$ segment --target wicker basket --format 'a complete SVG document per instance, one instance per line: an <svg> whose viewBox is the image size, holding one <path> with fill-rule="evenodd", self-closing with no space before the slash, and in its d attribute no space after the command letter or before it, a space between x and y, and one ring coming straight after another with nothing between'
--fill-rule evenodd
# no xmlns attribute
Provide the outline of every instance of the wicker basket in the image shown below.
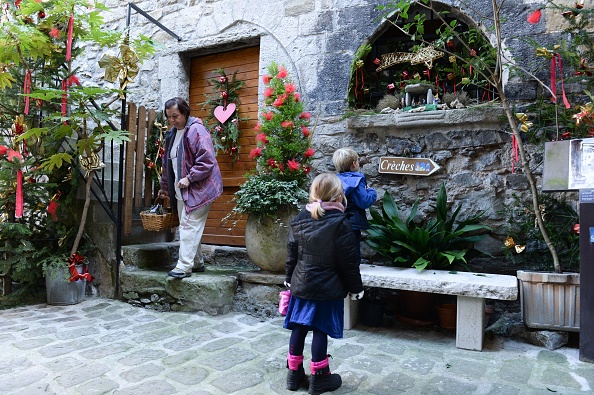
<svg viewBox="0 0 594 395"><path fill-rule="evenodd" d="M171 210L169 197L162 198L156 197L154 205L161 204L163 208L163 214L152 213L151 210L142 211L140 214L142 221L143 228L148 231L160 231L176 227L179 225L179 219L177 213Z"/></svg>

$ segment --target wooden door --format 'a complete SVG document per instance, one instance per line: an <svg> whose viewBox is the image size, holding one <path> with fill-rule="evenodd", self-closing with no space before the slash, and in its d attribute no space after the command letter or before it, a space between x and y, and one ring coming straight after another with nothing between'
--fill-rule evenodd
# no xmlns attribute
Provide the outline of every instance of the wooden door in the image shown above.
<svg viewBox="0 0 594 395"><path fill-rule="evenodd" d="M254 127L258 120L258 102L259 46L242 49L195 58L191 61L190 98L191 114L202 119L207 119L210 114L210 107L201 108L207 97L213 93L213 87L210 83L211 79L219 76L216 70L223 69L230 78L237 70L237 79L245 82L244 86L239 92L239 117L248 119L240 122L241 136L239 140L240 152L239 157L235 163L231 157L223 152L217 153L217 159L222 172L224 188L223 193L213 204L210 211L202 240L206 244L244 246L246 216L237 217L224 220L234 206L232 199L239 186L244 182L244 174L255 167L255 161L248 158L250 150L254 148L256 144Z"/></svg>

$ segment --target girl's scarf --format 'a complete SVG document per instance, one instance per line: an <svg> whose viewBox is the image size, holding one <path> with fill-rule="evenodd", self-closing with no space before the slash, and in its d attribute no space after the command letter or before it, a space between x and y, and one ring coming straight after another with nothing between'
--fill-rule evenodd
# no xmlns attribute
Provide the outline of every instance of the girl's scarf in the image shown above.
<svg viewBox="0 0 594 395"><path fill-rule="evenodd" d="M322 206L320 207L326 211L331 210L338 210L342 212L344 212L345 209L342 203L338 202L323 202L317 201L319 202L315 202L307 204L306 207L307 211L311 212L314 206L318 204Z"/></svg>

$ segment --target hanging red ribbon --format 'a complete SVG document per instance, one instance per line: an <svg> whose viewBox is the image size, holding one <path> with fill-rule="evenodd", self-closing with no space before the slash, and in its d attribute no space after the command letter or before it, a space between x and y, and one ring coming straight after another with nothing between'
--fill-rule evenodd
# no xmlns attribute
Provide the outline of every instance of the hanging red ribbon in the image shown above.
<svg viewBox="0 0 594 395"><path fill-rule="evenodd" d="M518 147L518 143L515 135L512 134L512 150L511 154L512 164L512 174L515 174L515 163L520 161L519 160Z"/></svg>
<svg viewBox="0 0 594 395"><path fill-rule="evenodd" d="M28 69L25 75L23 91L25 95L30 94L31 90L31 70ZM24 114L28 116L30 104L30 98L27 96L25 96L25 103Z"/></svg>
<svg viewBox="0 0 594 395"><path fill-rule="evenodd" d="M74 263L73 263L69 265L69 271L71 275L69 281L72 282L79 280L85 280L89 282L93 281L93 277L88 271L87 265L83 265L83 273L79 273Z"/></svg>
<svg viewBox="0 0 594 395"><path fill-rule="evenodd" d="M15 213L15 217L20 218L23 216L24 208L23 182L23 174L21 169L17 169L17 183L16 190Z"/></svg>
<svg viewBox="0 0 594 395"><path fill-rule="evenodd" d="M68 30L67 42L66 55L65 61L70 61L71 57L72 47L73 35L73 31L74 17L72 13L69 19Z"/></svg>
<svg viewBox="0 0 594 395"><path fill-rule="evenodd" d="M557 98L557 92L556 85L557 81L556 76L556 68L558 63L560 76L561 84L562 95L563 103L568 110L571 106L566 96L563 79L562 61L561 57L559 53L554 53L551 59L551 89L553 93L551 100L552 102L556 102Z"/></svg>
<svg viewBox="0 0 594 395"><path fill-rule="evenodd" d="M17 169L17 174L16 196L15 205L15 218L21 218L23 214L24 210L24 205L23 182L23 174L21 169ZM15 158L22 160L23 156L17 151L12 149L5 146L0 146L0 154L6 154L9 161L14 162Z"/></svg>
<svg viewBox="0 0 594 395"><path fill-rule="evenodd" d="M61 110L61 114L64 118L65 117L67 113L67 102L68 94L67 96L68 87L67 80L63 80L62 83L62 88L64 92L62 95Z"/></svg>

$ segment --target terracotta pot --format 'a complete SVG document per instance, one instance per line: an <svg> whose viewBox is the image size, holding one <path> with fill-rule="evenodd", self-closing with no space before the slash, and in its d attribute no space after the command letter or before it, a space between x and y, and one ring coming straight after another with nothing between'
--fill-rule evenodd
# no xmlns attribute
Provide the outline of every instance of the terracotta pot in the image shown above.
<svg viewBox="0 0 594 395"><path fill-rule="evenodd" d="M287 258L287 244L290 227L290 222L296 215L298 211L294 209L281 209L275 217L249 215L246 224L245 238L246 250L252 263L261 269L273 273L285 273L285 262Z"/></svg>
<svg viewBox="0 0 594 395"><path fill-rule="evenodd" d="M580 273L561 273L518 271L517 276L519 282L522 316L526 326L530 328L570 331L579 331L580 323Z"/></svg>
<svg viewBox="0 0 594 395"><path fill-rule="evenodd" d="M451 330L456 330L457 310L457 305L452 303L445 303L437 305L437 309L439 320L439 324L441 328Z"/></svg>
<svg viewBox="0 0 594 395"><path fill-rule="evenodd" d="M432 321L433 317L434 302L433 301L433 294L424 292L402 290L398 292L398 297L400 305L400 314L405 317L421 321Z"/></svg>

